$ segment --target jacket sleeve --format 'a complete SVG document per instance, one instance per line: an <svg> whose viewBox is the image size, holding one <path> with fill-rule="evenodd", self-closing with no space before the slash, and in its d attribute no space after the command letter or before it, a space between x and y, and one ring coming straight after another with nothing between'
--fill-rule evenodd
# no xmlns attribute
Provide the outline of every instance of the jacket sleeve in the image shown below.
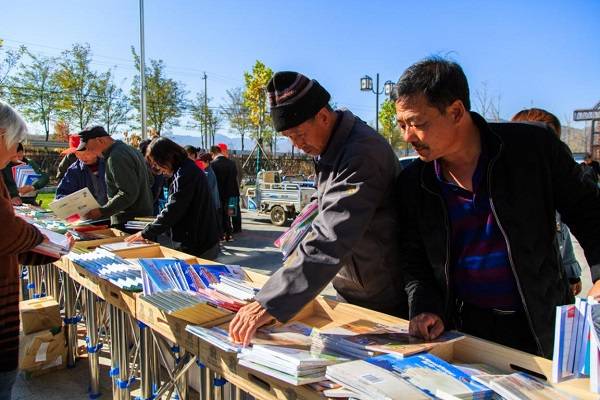
<svg viewBox="0 0 600 400"><path fill-rule="evenodd" d="M319 213L313 221L311 229L296 250L266 283L256 297L257 301L273 316L283 322L289 320L305 305L318 295L335 276L351 254L351 249L363 236L381 200L391 188L389 183L393 179L385 179L393 171L383 171L376 160L359 155L342 161L339 171L322 196Z"/></svg>
<svg viewBox="0 0 600 400"><path fill-rule="evenodd" d="M102 215L106 217L111 216L128 208L135 202L142 184L148 184L148 182L139 182L136 172L138 166L132 156L128 154L119 154L111 155L106 162L107 175L110 174L111 178L118 189L116 194L108 200L106 204L100 208Z"/></svg>
<svg viewBox="0 0 600 400"><path fill-rule="evenodd" d="M32 186L36 189L34 190L39 190L43 188L48 184L49 180L48 174L42 171L40 167L36 162L32 160L28 160L28 163L32 168L35 172L35 173L40 175L40 177L34 182Z"/></svg>
<svg viewBox="0 0 600 400"><path fill-rule="evenodd" d="M14 214L10 201L4 197L0 197L0 221L2 221L3 232L10 232L10 241L8 238L0 239L0 256L5 256L19 254L27 251L40 244L43 240L42 234L33 225L29 224ZM3 190L4 183L0 182L0 190Z"/></svg>
<svg viewBox="0 0 600 400"><path fill-rule="evenodd" d="M77 175L76 177L77 172L73 169L69 168L64 174L57 187L55 198L59 199L73 193L78 190Z"/></svg>
<svg viewBox="0 0 600 400"><path fill-rule="evenodd" d="M165 207L153 222L147 226L142 232L143 237L150 240L155 240L158 235L166 231L184 218L192 203L195 190L199 190L193 187L200 184L187 174L182 173L172 182L173 191L169 198L169 200ZM202 230L202 227L197 228Z"/></svg>
<svg viewBox="0 0 600 400"><path fill-rule="evenodd" d="M397 194L401 225L398 229L399 262L409 302L409 319L423 313L432 313L444 318L442 294L434 276L433 270L426 253L425 245L418 229L418 214L414 211L419 209L412 201L418 201L414 195L413 182L407 182L407 175L401 174L397 186ZM412 192L405 192L405 190L412 190Z"/></svg>
<svg viewBox="0 0 600 400"><path fill-rule="evenodd" d="M549 143L551 162L552 180L555 184L554 193L556 207L561 216L562 221L567 225L578 240L582 247L591 270L592 280L594 282L600 279L600 191L598 187L584 178L582 170L569 154L568 147L554 136Z"/></svg>
<svg viewBox="0 0 600 400"><path fill-rule="evenodd" d="M575 256L572 242L570 232L567 226L561 221L560 223L560 230L557 235L563 265L566 273L569 280L579 279L581 275L581 268Z"/></svg>

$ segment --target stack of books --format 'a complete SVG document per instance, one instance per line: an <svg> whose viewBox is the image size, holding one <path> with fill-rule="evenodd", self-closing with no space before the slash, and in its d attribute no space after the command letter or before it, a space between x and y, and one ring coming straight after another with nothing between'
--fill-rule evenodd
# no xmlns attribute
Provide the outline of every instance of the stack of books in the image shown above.
<svg viewBox="0 0 600 400"><path fill-rule="evenodd" d="M71 261L103 279L108 281L124 290L138 292L143 289L141 269L134 263L126 260L108 251L99 248L91 252L77 254L73 252L69 253L67 256Z"/></svg>
<svg viewBox="0 0 600 400"><path fill-rule="evenodd" d="M227 352L238 353L242 351L242 346L231 341L229 338L228 332L223 328L219 327L215 327L207 328L195 325L186 325L186 331L191 333L222 350Z"/></svg>
<svg viewBox="0 0 600 400"><path fill-rule="evenodd" d="M341 362L345 360L338 357L321 354L314 354L307 350L288 347L255 344L250 348L243 349L238 356L240 365L248 368L276 378L292 385L302 385L317 382L324 380L325 376L326 366Z"/></svg>
<svg viewBox="0 0 600 400"><path fill-rule="evenodd" d="M246 301L246 302L254 300L255 295L258 293L259 289L252 287L249 282L239 279L227 276L221 276L219 282L210 284L211 288L221 293L242 301Z"/></svg>
<svg viewBox="0 0 600 400"><path fill-rule="evenodd" d="M145 219L141 220L135 219L136 220L131 220L126 222L125 224L125 228L127 229L136 230L143 230L147 225L151 223L154 219Z"/></svg>
<svg viewBox="0 0 600 400"><path fill-rule="evenodd" d="M201 304L205 303L204 298L190 293L170 290L147 295L141 295L140 297L149 303L155 306L159 309L168 313L172 313L178 311Z"/></svg>
<svg viewBox="0 0 600 400"><path fill-rule="evenodd" d="M493 391L481 384L473 381L469 376L454 366L430 354L420 354L404 358L391 354L387 354L363 360L358 360L326 367L326 377L331 380L341 385L355 395L351 396L362 399L428 399L432 398L453 399L491 399L495 396Z"/></svg>
<svg viewBox="0 0 600 400"><path fill-rule="evenodd" d="M452 331L446 332L434 341L428 341L409 335L407 326L387 326L366 321L357 321L343 326L322 330L314 330L311 350L317 353L321 352L338 354L354 358L362 359L382 354L394 354L402 357L428 351L438 345L462 339L464 335Z"/></svg>
<svg viewBox="0 0 600 400"><path fill-rule="evenodd" d="M254 298L254 290L245 279L246 275L240 266L188 264L181 260L175 259L137 259L142 269L142 277L144 293L148 295L167 290L187 291L201 295L209 303L228 310L236 312L250 300ZM214 289L217 284L219 290Z"/></svg>
<svg viewBox="0 0 600 400"><path fill-rule="evenodd" d="M543 400L547 399L552 400L576 400L576 398L568 395L554 388L545 382L523 373L519 372L508 375L482 375L474 376L473 380L486 386L492 390L503 399L510 400Z"/></svg>
<svg viewBox="0 0 600 400"><path fill-rule="evenodd" d="M284 262L296 248L302 240L307 234L311 228L312 222L318 214L318 205L316 201L308 204L299 214L293 222L288 230L275 241L274 245L279 248L283 255Z"/></svg>
<svg viewBox="0 0 600 400"><path fill-rule="evenodd" d="M577 298L575 304L561 306L557 307L556 314L555 336L552 372L552 382L557 383L568 379L589 377L590 391L600 394L600 305L597 300L591 297L587 299Z"/></svg>
<svg viewBox="0 0 600 400"><path fill-rule="evenodd" d="M29 185L33 185L40 177L41 175L36 173L30 165L26 164L20 164L12 167L12 172L13 178L18 189L19 188Z"/></svg>

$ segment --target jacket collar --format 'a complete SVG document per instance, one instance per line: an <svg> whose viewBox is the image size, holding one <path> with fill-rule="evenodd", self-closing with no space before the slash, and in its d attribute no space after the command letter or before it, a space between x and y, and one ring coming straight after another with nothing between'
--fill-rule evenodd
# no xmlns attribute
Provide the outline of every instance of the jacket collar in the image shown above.
<svg viewBox="0 0 600 400"><path fill-rule="evenodd" d="M340 150L344 145L354 125L356 118L350 110L342 110L337 111L339 120L337 121L326 148L323 154L315 158L316 162L319 164L333 165L339 154Z"/></svg>
<svg viewBox="0 0 600 400"><path fill-rule="evenodd" d="M493 130L493 126L487 123L487 122L482 116L475 112L470 112L472 120L479 130L482 142L482 147L486 147L487 155L488 168L493 160L495 160L501 153L503 146L503 142L499 135ZM437 177L435 171L434 162L425 163L421 171L421 185L427 189L436 193L440 193L439 185L436 183Z"/></svg>

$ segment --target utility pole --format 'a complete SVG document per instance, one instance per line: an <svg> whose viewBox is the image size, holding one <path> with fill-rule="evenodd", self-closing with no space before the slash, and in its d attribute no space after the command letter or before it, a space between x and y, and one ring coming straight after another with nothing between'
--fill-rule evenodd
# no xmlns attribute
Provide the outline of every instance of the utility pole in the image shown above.
<svg viewBox="0 0 600 400"><path fill-rule="evenodd" d="M212 142L209 146L209 142L208 119L207 96L207 76L205 72L203 73L204 87L204 110L203 114L204 132L205 140L207 149L208 151L208 147L213 145Z"/></svg>
<svg viewBox="0 0 600 400"><path fill-rule="evenodd" d="M142 139L146 139L147 137L146 116L147 118L146 99L146 93L145 70L145 49L144 26L144 0L139 0L140 18L140 83L140 95L141 123L141 135Z"/></svg>

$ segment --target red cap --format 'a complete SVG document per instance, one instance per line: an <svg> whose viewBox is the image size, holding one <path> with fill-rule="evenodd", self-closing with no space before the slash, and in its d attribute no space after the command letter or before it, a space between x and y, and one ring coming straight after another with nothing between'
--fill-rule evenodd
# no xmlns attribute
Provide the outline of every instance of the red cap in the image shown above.
<svg viewBox="0 0 600 400"><path fill-rule="evenodd" d="M65 150L62 151L61 154L62 155L70 154L75 152L80 143L80 136L77 134L72 134L74 135L69 135L69 139L68 140L69 144L69 148Z"/></svg>
<svg viewBox="0 0 600 400"><path fill-rule="evenodd" d="M228 146L224 143L218 143L217 145L221 150L223 152L227 152L228 150Z"/></svg>

